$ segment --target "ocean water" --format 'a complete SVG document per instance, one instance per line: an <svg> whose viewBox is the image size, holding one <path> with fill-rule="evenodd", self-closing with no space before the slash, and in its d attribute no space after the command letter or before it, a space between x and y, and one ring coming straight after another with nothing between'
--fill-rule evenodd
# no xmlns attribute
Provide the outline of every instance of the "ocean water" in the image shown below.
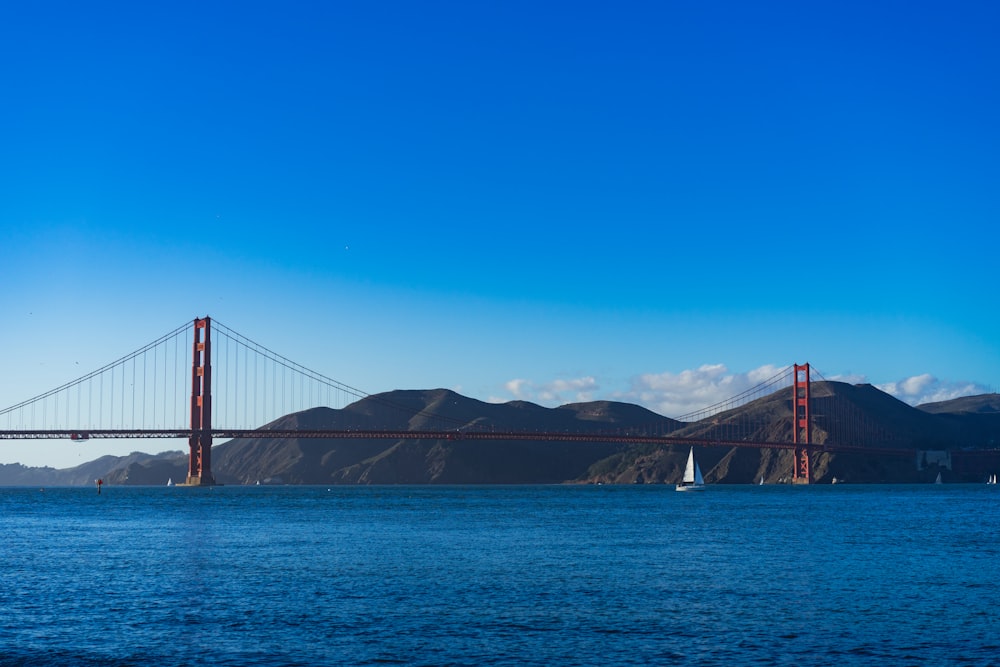
<svg viewBox="0 0 1000 667"><path fill-rule="evenodd" d="M712 487L704 493L676 493L668 486L107 488L0 489L0 665L650 665L1000 665L1000 490L985 485Z"/></svg>

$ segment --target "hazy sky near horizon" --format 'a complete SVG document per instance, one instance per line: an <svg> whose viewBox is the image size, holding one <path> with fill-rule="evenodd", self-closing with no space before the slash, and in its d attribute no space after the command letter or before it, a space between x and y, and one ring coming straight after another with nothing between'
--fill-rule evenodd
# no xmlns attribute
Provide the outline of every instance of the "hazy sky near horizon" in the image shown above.
<svg viewBox="0 0 1000 667"><path fill-rule="evenodd" d="M527 399L546 405L605 398L638 402L669 417L727 397L773 369L808 361L827 378L872 383L913 404L1000 388L1000 326L997 225L1000 215L1000 5L989 2L335 2L317 3L22 3L6 8L0 26L3 85L0 162L0 407L12 405L105 365L195 317L208 315L310 368L371 393L400 388L447 387L481 400ZM0 461L64 466L138 446L0 443Z"/></svg>

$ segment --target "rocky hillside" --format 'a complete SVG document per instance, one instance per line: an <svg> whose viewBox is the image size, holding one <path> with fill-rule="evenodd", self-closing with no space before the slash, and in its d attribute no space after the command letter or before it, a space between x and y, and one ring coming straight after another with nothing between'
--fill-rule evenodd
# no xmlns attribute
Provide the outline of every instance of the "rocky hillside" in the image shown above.
<svg viewBox="0 0 1000 667"><path fill-rule="evenodd" d="M866 482L931 482L940 471L945 480L979 482L989 473L1000 471L1000 454L985 451L1000 448L1000 396L994 394L970 397L915 408L868 384L854 385L836 382L815 382L812 386L813 443L848 444L882 450L878 453L820 453L811 460L815 482L843 481ZM702 421L684 425L672 435L716 440L789 442L792 438L792 399L785 389L745 405ZM698 455L707 483L776 483L788 481L792 468L791 451L713 447L699 449ZM593 465L585 477L586 481L608 483L654 483L680 480L686 460L687 449L644 445L631 447ZM961 450L948 455L949 467L925 464L926 456L918 461L912 450Z"/></svg>
<svg viewBox="0 0 1000 667"><path fill-rule="evenodd" d="M591 464L620 450L622 446L609 443L566 443L535 441L401 440L362 439L257 438L230 441L213 449L213 466L217 477L244 484L268 480L299 484L472 484L557 483L580 478ZM636 405L604 401L566 405L552 409L521 401L498 404L483 403L444 389L420 391L397 391L369 397L340 410L318 408L286 416L267 426L274 429L341 430L377 429L396 430L446 430L458 433L467 430L602 432L664 422L672 428L679 425ZM445 425L433 415L448 414Z"/></svg>
<svg viewBox="0 0 1000 667"><path fill-rule="evenodd" d="M917 406L920 410L934 414L941 414L960 415L967 414L1000 415L1000 394L994 393L963 397L942 402L930 403Z"/></svg>

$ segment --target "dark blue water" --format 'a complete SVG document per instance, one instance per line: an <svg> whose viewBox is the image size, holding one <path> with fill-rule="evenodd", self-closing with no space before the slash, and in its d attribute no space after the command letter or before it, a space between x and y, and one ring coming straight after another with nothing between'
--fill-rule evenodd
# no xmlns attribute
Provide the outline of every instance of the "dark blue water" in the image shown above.
<svg viewBox="0 0 1000 667"><path fill-rule="evenodd" d="M91 489L0 489L0 665L361 665L365 664L462 665L749 665L1000 664L1000 493L995 486L714 487L701 494L676 494L671 487L335 487L105 488L101 496Z"/></svg>

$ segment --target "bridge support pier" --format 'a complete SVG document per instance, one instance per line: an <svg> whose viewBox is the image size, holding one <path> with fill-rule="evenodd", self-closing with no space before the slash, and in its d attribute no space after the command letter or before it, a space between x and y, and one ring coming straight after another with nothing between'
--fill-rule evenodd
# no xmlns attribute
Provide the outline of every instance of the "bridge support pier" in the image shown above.
<svg viewBox="0 0 1000 667"><path fill-rule="evenodd" d="M211 471L211 448L212 444L211 421L211 350L210 317L195 319L192 356L192 389L190 410L192 434L189 439L190 456L189 461L189 471L185 485L190 486L212 486L216 483Z"/></svg>
<svg viewBox="0 0 1000 667"><path fill-rule="evenodd" d="M794 364L793 373L793 441L794 445L793 484L812 484L812 475L810 457L810 450L812 442L811 431L810 404L810 368L808 363L803 365Z"/></svg>

